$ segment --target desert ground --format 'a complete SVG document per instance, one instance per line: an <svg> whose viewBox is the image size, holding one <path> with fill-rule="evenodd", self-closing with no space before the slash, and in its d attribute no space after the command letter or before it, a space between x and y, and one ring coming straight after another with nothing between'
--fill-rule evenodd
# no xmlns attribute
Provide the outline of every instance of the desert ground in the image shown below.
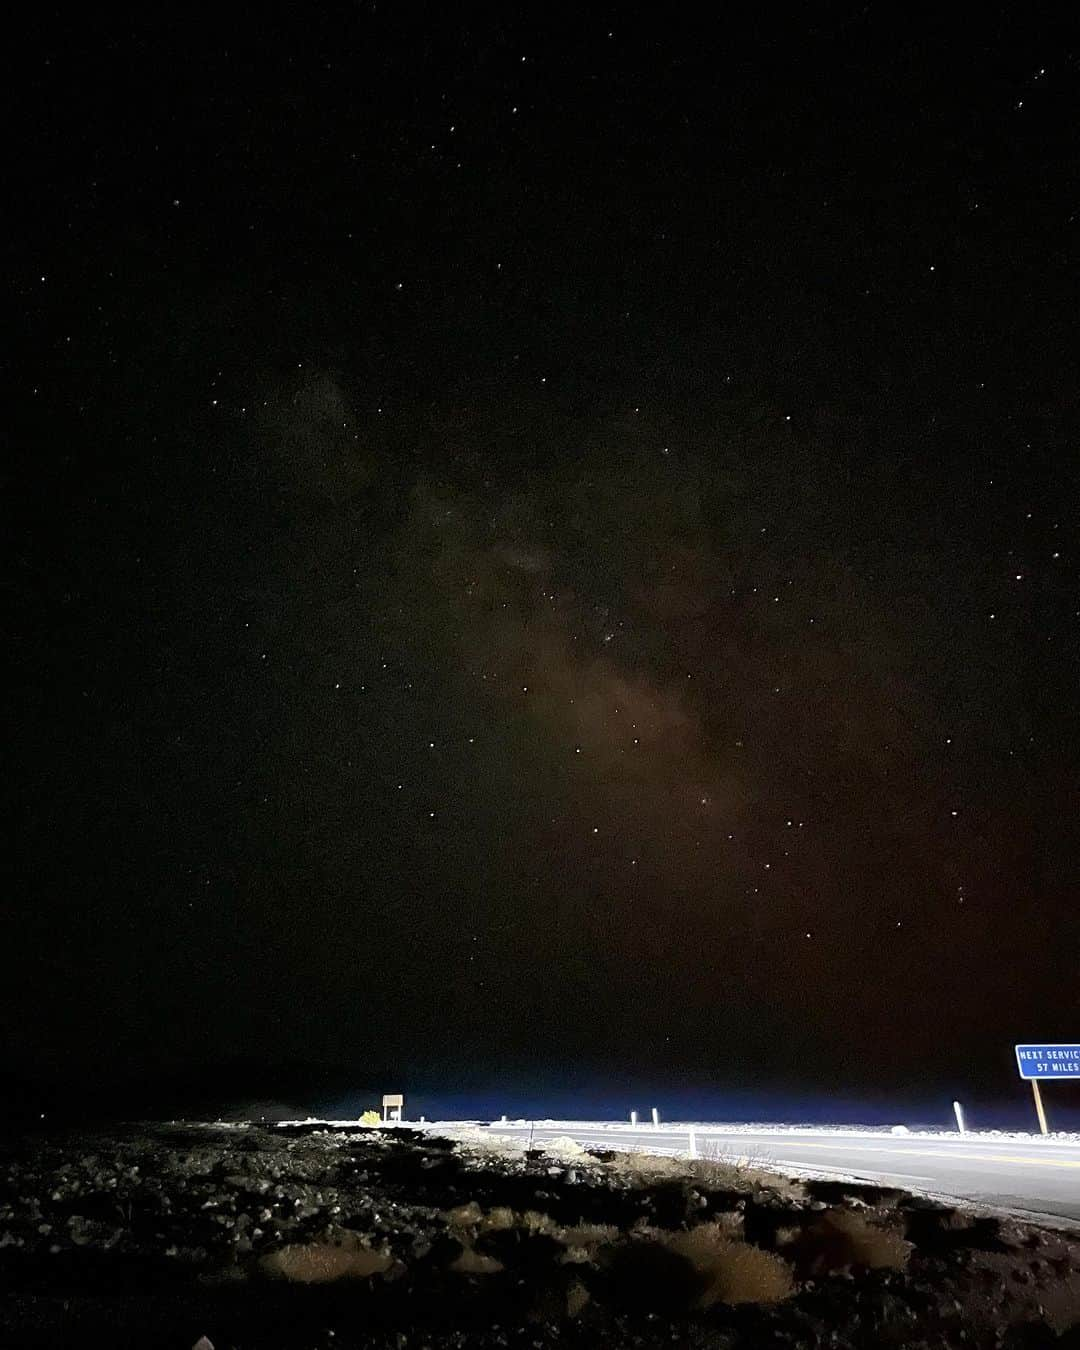
<svg viewBox="0 0 1080 1350"><path fill-rule="evenodd" d="M711 1157L694 1161L587 1149L564 1138L533 1148L464 1132L456 1139L407 1129L352 1126L170 1123L8 1140L0 1158L0 1346L92 1346L221 1350L452 1347L765 1347L896 1348L1080 1347L1080 1234L966 1210L898 1190L832 1181L801 1181Z"/></svg>

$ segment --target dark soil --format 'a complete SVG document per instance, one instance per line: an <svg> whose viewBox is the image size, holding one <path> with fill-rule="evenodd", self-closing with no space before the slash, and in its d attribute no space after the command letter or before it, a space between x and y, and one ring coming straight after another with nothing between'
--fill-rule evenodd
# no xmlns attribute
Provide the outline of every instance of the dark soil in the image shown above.
<svg viewBox="0 0 1080 1350"><path fill-rule="evenodd" d="M0 1162L0 1347L169 1347L223 1350L450 1347L822 1347L879 1350L908 1346L1080 1350L1080 1239L945 1207L900 1192L838 1183L772 1184L731 1175L731 1169L627 1162L626 1157L506 1152L399 1130L274 1126L139 1125L105 1135L39 1138L6 1145ZM725 1302L707 1294L712 1274L671 1248L670 1235L718 1222L743 1253L747 1244L773 1257L753 1256L790 1281L791 1295L777 1302ZM729 1297L756 1298L753 1283Z"/></svg>

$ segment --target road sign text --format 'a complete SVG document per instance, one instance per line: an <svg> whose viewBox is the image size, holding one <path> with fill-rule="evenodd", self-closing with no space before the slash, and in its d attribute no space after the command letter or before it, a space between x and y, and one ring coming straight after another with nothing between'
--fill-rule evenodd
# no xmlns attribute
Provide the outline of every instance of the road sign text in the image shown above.
<svg viewBox="0 0 1080 1350"><path fill-rule="evenodd" d="M1022 1079L1080 1078L1080 1044L1021 1044L1015 1046L1015 1050L1019 1074Z"/></svg>

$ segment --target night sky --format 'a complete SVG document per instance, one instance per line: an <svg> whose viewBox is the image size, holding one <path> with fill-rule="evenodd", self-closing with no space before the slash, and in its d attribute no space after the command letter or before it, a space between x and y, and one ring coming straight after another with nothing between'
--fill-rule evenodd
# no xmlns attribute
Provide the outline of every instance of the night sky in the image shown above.
<svg viewBox="0 0 1080 1350"><path fill-rule="evenodd" d="M1076 1040L1080 1031L1080 454L1080 29L1058 5L986 6L962 20L867 4L722 8L709 24L598 4L564 24L542 6L438 18L434 7L365 3L194 15L152 6L136 21L40 12L8 57L8 324L6 645L11 661L0 1069L39 1083L193 1080L244 1064L274 1096L276 1066L311 1066L334 1091L384 1075L437 1096L501 1081L617 1091L622 1080L820 1098L1016 1097L1014 1040Z"/></svg>

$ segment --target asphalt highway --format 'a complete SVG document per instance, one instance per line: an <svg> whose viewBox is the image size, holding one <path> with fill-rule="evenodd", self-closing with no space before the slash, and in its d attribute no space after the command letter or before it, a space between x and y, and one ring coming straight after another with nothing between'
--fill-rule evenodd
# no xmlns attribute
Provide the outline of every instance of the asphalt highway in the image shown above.
<svg viewBox="0 0 1080 1350"><path fill-rule="evenodd" d="M1080 1143L1051 1140L1018 1141L974 1136L903 1136L772 1130L755 1133L725 1133L723 1126L696 1126L694 1132L697 1155L738 1159L781 1172L841 1175L909 1190L951 1197L998 1209L1080 1222ZM585 1146L686 1154L691 1146L686 1126L629 1127L560 1123L531 1129L534 1141L569 1136ZM529 1137L531 1126L492 1124L490 1133Z"/></svg>

